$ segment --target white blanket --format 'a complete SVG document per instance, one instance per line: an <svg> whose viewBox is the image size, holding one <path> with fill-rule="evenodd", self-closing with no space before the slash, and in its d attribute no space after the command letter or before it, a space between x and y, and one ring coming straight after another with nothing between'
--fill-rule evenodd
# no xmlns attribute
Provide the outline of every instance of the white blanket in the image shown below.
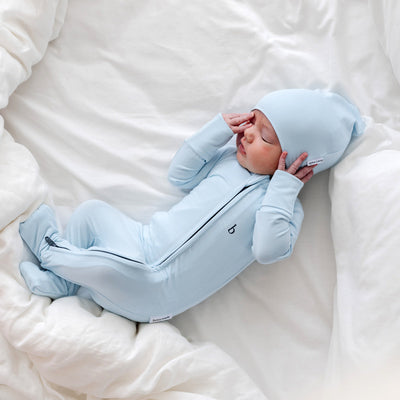
<svg viewBox="0 0 400 400"><path fill-rule="evenodd" d="M18 222L46 199L46 187L39 175L38 165L27 150L13 141L3 128L0 145L1 202L1 259L2 263L0 283L1 303L0 311L1 329L0 398L9 400L18 399L71 399L86 398L163 399L231 399L237 396L244 399L265 398L262 394L232 359L212 344L192 344L182 337L177 329L168 324L146 325L141 326L101 310L95 304L76 298L68 298L52 303L46 298L33 297L28 293L18 272L18 265L22 255L22 244L18 237ZM67 5L65 1L42 2L38 8L36 1L22 1L18 3L14 0L1 4L2 27L0 42L3 47L1 63L3 67L1 100L3 106L7 104L8 97L18 84L29 76L32 66L43 54L58 22L63 18Z"/></svg>
<svg viewBox="0 0 400 400"><path fill-rule="evenodd" d="M0 6L0 259L0 399L227 399L264 399L399 398L394 385L400 366L400 288L398 250L400 239L400 153L400 67L397 46L399 36L400 4L393 0L302 2L219 1L211 2L112 0L2 0ZM168 208L183 196L169 185L165 176L170 159L183 140L220 111L247 111L267 91L290 87L329 88L352 98L368 121L366 133L349 148L343 161L331 171L315 176L300 193L306 217L292 258L267 267L255 264L213 297L168 323L139 325L104 311L90 301L73 297L56 300L30 295L17 269L21 258L27 257L18 233L18 224L44 201L55 206L62 226L78 203L89 198L102 198L144 223L154 211Z"/></svg>

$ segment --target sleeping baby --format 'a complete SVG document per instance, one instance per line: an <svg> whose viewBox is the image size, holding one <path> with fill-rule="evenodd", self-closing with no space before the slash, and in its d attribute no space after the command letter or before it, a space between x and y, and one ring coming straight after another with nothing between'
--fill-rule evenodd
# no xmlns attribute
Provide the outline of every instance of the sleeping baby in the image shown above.
<svg viewBox="0 0 400 400"><path fill-rule="evenodd" d="M334 165L341 157L353 137L362 134L364 125L357 108L338 94L318 90L291 89L273 92L262 98L250 113L218 115L184 143L173 159L169 171L169 180L188 194L168 211L156 212L148 224L138 223L103 201L91 200L79 206L69 220L64 235L59 232L53 211L46 204L38 208L20 227L21 236L38 260L38 264L29 261L21 262L20 270L30 290L35 294L56 298L73 295L88 297L107 310L138 322L156 322L166 320L199 303L221 288L254 261L264 264L272 263L290 256L301 228L303 211L298 195L303 186L313 175Z"/></svg>

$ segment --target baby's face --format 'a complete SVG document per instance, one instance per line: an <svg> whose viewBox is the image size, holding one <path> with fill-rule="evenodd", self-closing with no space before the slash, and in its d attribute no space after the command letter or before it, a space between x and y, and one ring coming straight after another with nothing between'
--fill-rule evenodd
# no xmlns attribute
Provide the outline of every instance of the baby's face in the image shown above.
<svg viewBox="0 0 400 400"><path fill-rule="evenodd" d="M282 152L279 141L274 129L266 116L260 110L254 110L254 117L250 120L251 126L244 131L244 133L238 134L236 142L237 146L237 159L240 165L251 172L264 175L272 175L278 167L279 158Z"/></svg>

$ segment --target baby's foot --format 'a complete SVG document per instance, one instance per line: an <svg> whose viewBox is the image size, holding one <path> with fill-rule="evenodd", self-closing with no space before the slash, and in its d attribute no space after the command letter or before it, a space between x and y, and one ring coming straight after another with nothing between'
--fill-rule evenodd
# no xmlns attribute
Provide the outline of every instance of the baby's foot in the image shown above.
<svg viewBox="0 0 400 400"><path fill-rule="evenodd" d="M51 208L43 204L24 222L20 224L19 230L22 238L34 254L38 259L41 264L42 262L42 252L49 249L51 247L57 247L69 250L77 249L69 243L69 242L62 238L58 230L55 214Z"/></svg>
<svg viewBox="0 0 400 400"><path fill-rule="evenodd" d="M74 295L79 288L79 286L67 281L48 270L43 269L39 266L29 261L20 263L20 271L27 285L31 292L37 295L51 297L49 298L56 299L62 297Z"/></svg>
<svg viewBox="0 0 400 400"><path fill-rule="evenodd" d="M41 263L41 251L49 246L44 238L53 236L58 233L58 229L54 212L48 206L43 204L24 222L20 224L19 230L22 238L34 254L39 260Z"/></svg>

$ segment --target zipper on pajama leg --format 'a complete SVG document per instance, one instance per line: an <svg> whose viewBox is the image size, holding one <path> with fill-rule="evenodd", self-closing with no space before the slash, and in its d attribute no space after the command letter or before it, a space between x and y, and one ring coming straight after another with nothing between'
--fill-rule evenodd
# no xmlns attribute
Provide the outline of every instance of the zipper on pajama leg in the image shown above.
<svg viewBox="0 0 400 400"><path fill-rule="evenodd" d="M49 236L46 236L45 239L49 246L63 249L68 250L70 251L71 250L66 247L60 246L55 243Z"/></svg>
<svg viewBox="0 0 400 400"><path fill-rule="evenodd" d="M146 265L142 262L134 259L115 253L105 250L98 249L94 249L90 248L85 250L92 253L96 252L102 254L105 256L109 256L114 260L122 259L128 261L133 262L137 264ZM71 251L71 249L66 247L57 245L57 243L52 240L49 236L45 236L45 240L50 247ZM85 253L88 254L90 253Z"/></svg>

